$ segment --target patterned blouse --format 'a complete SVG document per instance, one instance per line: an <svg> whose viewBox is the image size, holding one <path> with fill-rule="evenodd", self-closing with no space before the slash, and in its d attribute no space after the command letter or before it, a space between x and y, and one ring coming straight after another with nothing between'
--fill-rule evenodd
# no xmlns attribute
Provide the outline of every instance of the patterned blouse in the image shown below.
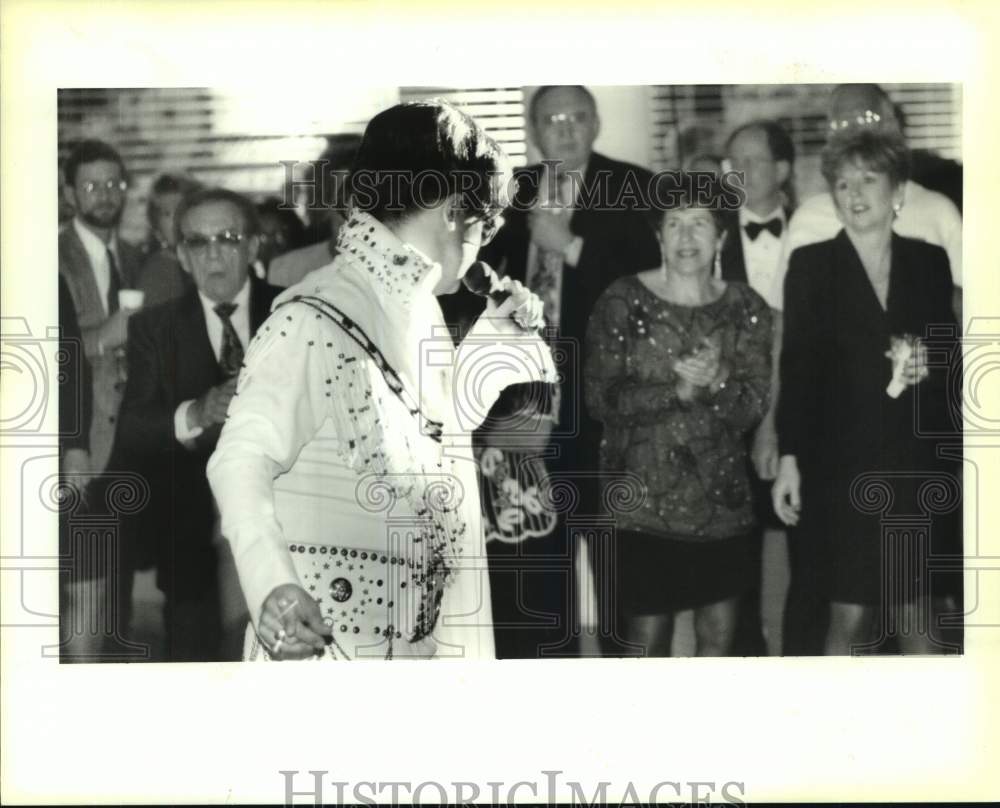
<svg viewBox="0 0 1000 808"><path fill-rule="evenodd" d="M746 433L757 425L768 408L771 366L772 321L769 307L760 296L743 283L729 283L719 299L702 306L677 305L659 298L634 275L615 281L600 298L589 321L585 357L585 392L588 410L605 425L600 455L603 475L626 472L637 476L645 485L645 499L639 508L616 514L619 528L668 537L695 540L723 539L747 532L754 524L747 465ZM698 346L703 338L719 339L728 377L714 392L701 387L690 402L681 401L675 392L678 379L672 362Z"/></svg>

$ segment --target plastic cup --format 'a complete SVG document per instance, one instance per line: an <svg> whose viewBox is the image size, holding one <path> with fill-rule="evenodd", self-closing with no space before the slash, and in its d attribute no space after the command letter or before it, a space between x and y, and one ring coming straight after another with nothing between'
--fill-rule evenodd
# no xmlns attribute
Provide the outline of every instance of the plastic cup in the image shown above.
<svg viewBox="0 0 1000 808"><path fill-rule="evenodd" d="M118 293L119 307L123 309L138 309L143 306L144 298L144 291L135 289L120 289Z"/></svg>

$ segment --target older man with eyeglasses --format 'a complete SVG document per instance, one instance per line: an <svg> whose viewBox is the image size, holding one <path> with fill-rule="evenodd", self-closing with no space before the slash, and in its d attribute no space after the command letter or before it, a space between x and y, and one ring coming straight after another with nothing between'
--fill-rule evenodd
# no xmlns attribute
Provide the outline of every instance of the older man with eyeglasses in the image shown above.
<svg viewBox="0 0 1000 808"><path fill-rule="evenodd" d="M175 216L178 258L195 283L193 288L181 297L133 315L129 326L128 355L132 371L125 391L116 455L147 470L150 476L158 584L166 597L167 658L174 662L238 659L245 611L225 544L218 541L215 507L206 477L206 464L216 445L233 393L246 348L280 290L257 280L249 268L256 256L259 230L254 206L240 194L217 188L196 191L182 199ZM235 645L226 645L226 628L235 628Z"/></svg>

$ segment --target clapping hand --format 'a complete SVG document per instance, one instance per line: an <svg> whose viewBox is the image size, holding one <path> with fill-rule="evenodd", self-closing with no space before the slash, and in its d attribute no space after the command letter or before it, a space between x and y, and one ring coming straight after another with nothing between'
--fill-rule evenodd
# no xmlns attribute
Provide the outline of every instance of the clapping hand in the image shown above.
<svg viewBox="0 0 1000 808"><path fill-rule="evenodd" d="M324 623L318 604L306 591L296 584L286 584L277 587L269 594L263 605L258 628L258 635L266 646L271 657L276 660L299 660L322 654L328 637L332 636L332 629Z"/></svg>
<svg viewBox="0 0 1000 808"><path fill-rule="evenodd" d="M531 240L540 249L551 252L561 253L569 246L574 237L569 225L570 217L568 212L560 209L550 210L536 208L528 214L527 222Z"/></svg>
<svg viewBox="0 0 1000 808"><path fill-rule="evenodd" d="M683 400L691 400L697 387L707 387L717 382L722 373L721 354L721 347L719 343L704 336L697 347L691 354L674 362L674 369L680 380L677 386L677 394Z"/></svg>

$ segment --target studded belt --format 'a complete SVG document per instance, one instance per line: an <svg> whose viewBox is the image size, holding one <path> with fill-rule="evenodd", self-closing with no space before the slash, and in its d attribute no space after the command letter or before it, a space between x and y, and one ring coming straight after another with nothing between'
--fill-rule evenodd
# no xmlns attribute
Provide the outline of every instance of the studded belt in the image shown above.
<svg viewBox="0 0 1000 808"><path fill-rule="evenodd" d="M333 629L333 637L326 649L325 658L340 660L425 656L428 645L419 643L432 632L438 618L445 577L445 568L441 563L426 559L416 543L417 550L407 552L406 556L350 546L289 543L288 548L302 587L317 601L325 622ZM249 646L245 655L247 660L268 659L267 650L252 631L248 634Z"/></svg>

